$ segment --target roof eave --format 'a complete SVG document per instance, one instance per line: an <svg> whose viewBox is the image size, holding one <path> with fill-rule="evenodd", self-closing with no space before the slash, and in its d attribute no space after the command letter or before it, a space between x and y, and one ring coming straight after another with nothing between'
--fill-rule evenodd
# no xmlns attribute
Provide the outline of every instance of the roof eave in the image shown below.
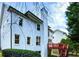
<svg viewBox="0 0 79 59"><path fill-rule="evenodd" d="M43 21L31 12L29 11L28 10L25 14L26 16L38 23L43 23Z"/></svg>
<svg viewBox="0 0 79 59"><path fill-rule="evenodd" d="M38 23L42 23L44 22L32 13L29 11L29 14L27 11L27 15L24 14L14 8L10 6L9 6L8 10L9 12L13 12L27 19L28 18L34 22ZM33 16L32 17L32 15L33 15Z"/></svg>

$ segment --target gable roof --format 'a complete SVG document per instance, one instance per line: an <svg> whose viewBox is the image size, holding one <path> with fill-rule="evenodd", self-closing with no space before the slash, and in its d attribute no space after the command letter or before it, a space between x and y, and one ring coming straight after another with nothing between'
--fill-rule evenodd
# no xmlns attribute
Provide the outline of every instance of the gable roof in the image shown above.
<svg viewBox="0 0 79 59"><path fill-rule="evenodd" d="M28 19L28 18L34 22L39 23L43 23L43 21L37 17L37 16L32 13L33 12L28 11L24 14L11 6L9 6L8 10L9 12L13 12L17 14L18 15L19 15L27 19Z"/></svg>

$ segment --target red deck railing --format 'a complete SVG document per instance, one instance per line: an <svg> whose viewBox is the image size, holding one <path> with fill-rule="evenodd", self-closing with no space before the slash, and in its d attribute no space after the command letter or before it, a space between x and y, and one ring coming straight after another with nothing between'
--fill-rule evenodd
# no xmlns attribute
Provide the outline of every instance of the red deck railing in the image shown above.
<svg viewBox="0 0 79 59"><path fill-rule="evenodd" d="M67 56L68 50L68 45L59 43L60 44L49 43L48 46L48 52L52 50L50 49L58 49L59 51L60 56L64 57Z"/></svg>

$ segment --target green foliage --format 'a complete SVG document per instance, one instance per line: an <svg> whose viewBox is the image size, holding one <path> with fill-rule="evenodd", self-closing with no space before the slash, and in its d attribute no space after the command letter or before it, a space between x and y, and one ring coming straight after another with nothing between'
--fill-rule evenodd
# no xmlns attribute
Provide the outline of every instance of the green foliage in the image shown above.
<svg viewBox="0 0 79 59"><path fill-rule="evenodd" d="M61 43L66 44L70 45L69 46L69 51L77 51L79 49L78 45L79 47L79 43L78 43L75 41L73 41L69 38L65 39L63 39L62 38Z"/></svg>
<svg viewBox="0 0 79 59"><path fill-rule="evenodd" d="M72 42L68 37L67 39L63 39L62 38L61 43L66 44L68 44Z"/></svg>
<svg viewBox="0 0 79 59"><path fill-rule="evenodd" d="M18 57L40 57L40 54L39 53L34 51L26 50L14 49L4 49L6 50L2 50L2 55L5 57L13 57L11 56Z"/></svg>
<svg viewBox="0 0 79 59"><path fill-rule="evenodd" d="M73 47L73 43L71 39L69 38L65 39L63 39L62 38L61 43L66 44L70 45L69 46L70 51L71 50L75 47Z"/></svg>
<svg viewBox="0 0 79 59"><path fill-rule="evenodd" d="M65 43L69 44L70 50L72 50L77 52L78 49L79 49L78 45L79 46L79 2L72 2L72 3L70 3L70 6L67 8L66 15L67 16L67 20L68 22L67 22L67 25L68 25L69 37L71 40L70 41L67 39L68 41L65 40L63 39L62 42L65 42ZM69 42L68 42L69 41Z"/></svg>
<svg viewBox="0 0 79 59"><path fill-rule="evenodd" d="M76 41L77 42L78 41L79 43L79 2L72 2L69 7L68 7L66 12L67 20L69 22L67 22L69 34L70 38Z"/></svg>

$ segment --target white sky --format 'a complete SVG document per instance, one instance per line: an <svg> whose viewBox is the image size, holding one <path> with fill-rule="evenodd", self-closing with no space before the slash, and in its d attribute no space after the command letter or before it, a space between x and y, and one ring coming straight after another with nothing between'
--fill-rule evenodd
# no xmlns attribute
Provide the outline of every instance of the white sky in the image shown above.
<svg viewBox="0 0 79 59"><path fill-rule="evenodd" d="M63 31L68 33L66 29L64 28L67 28L66 21L67 23L66 19L65 10L66 12L68 5L69 7L69 3L67 2L56 2L54 4L54 2L50 4L50 2L48 7L48 4L46 5L49 10L50 14L49 12L51 18L53 19L49 21L49 26L50 24L53 29L58 29L63 30Z"/></svg>

